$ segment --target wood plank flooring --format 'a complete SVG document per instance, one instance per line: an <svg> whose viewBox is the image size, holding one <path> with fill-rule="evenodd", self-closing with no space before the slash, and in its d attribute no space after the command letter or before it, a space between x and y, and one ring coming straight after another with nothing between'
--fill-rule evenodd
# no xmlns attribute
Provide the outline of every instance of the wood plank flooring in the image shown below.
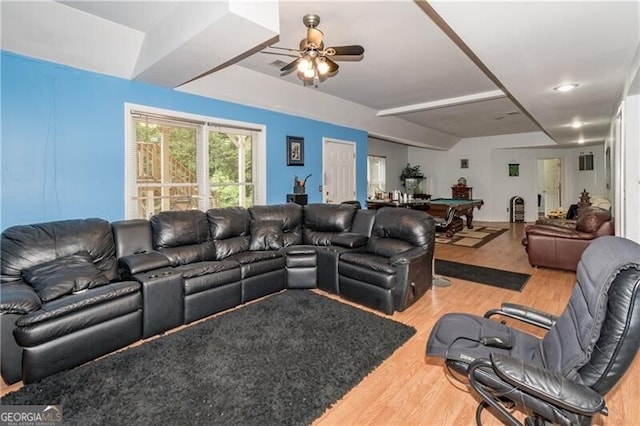
<svg viewBox="0 0 640 426"><path fill-rule="evenodd" d="M490 309L498 307L504 301L524 304L557 314L563 310L575 283L575 273L531 267L521 242L524 224L502 223L488 223L484 225L508 227L509 231L478 249L436 244L436 258L530 274L531 278L521 293L452 279L452 286L433 288L415 304L403 312L393 314L392 319L415 327L418 333L313 424L317 426L339 425L475 425L475 411L478 401L464 386L450 380L445 371L442 361L426 358L425 344L435 321L446 312L470 312L481 314ZM593 423L599 425L640 425L640 400L638 393L640 386L640 357L637 357L628 373L606 397L609 417L597 416ZM482 418L485 425L502 424L485 410ZM521 327L527 331L539 333L535 328Z"/></svg>
<svg viewBox="0 0 640 426"><path fill-rule="evenodd" d="M446 374L441 361L427 358L425 354L425 344L434 322L446 312L471 312L481 314L505 301L524 304L554 313L562 311L574 285L575 273L531 267L520 241L523 233L524 224L502 223L485 223L485 225L509 228L507 232L478 249L436 244L436 258L531 274L531 278L521 293L453 279L451 286L433 288L415 304L403 312L394 314L391 319L416 327L417 333L411 339L315 422L315 426L341 425L475 425L474 417L477 401L461 384L451 381ZM626 377L605 397L610 413L608 417L598 416L593 423L597 425L629 425L640 424L640 359L636 358ZM482 421L487 425L501 424L486 411ZM2 394L20 387L20 383L9 387L2 383ZM531 326L528 331L539 332Z"/></svg>

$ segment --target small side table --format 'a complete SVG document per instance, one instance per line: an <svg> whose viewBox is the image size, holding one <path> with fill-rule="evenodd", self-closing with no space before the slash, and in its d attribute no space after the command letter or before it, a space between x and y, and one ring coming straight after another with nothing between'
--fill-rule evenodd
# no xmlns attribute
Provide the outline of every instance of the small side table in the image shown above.
<svg viewBox="0 0 640 426"><path fill-rule="evenodd" d="M287 194L287 196L286 201L296 203L303 206L308 204L308 194Z"/></svg>

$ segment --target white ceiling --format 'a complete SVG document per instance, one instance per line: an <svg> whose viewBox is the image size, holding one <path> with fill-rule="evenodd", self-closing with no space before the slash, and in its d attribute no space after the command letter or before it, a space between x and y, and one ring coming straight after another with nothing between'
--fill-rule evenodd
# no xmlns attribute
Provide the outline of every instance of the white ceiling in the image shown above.
<svg viewBox="0 0 640 426"><path fill-rule="evenodd" d="M2 1L2 49L74 67L170 87L190 93L243 103L362 129L377 137L418 146L447 149L462 138L543 131L558 145L603 142L618 104L631 87L637 93L639 84L631 85L640 61L640 1L525 2L323 1L243 2L232 0L212 2L152 1L44 1L20 2ZM339 73L316 87L303 87L294 73L282 77L274 60L289 62L292 58L256 53L260 44L296 48L306 32L301 18L310 12L320 15L325 46L360 44L366 48L362 61L340 61ZM565 94L551 89L565 81L581 84L575 91ZM568 125L576 119L585 123L579 130ZM217 71L188 83L214 67Z"/></svg>

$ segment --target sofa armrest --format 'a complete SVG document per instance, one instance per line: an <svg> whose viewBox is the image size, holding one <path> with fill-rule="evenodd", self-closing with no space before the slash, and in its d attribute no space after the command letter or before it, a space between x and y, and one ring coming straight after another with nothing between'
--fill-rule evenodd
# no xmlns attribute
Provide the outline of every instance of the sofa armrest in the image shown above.
<svg viewBox="0 0 640 426"><path fill-rule="evenodd" d="M590 240L595 238L596 234L577 231L574 229L570 229L549 225L530 225L525 228L525 233L527 237L534 235L580 240Z"/></svg>
<svg viewBox="0 0 640 426"><path fill-rule="evenodd" d="M143 272L168 266L171 264L168 257L161 253L156 251L149 251L151 252L138 253L122 257L118 261L121 273L124 277L131 277L136 274Z"/></svg>
<svg viewBox="0 0 640 426"><path fill-rule="evenodd" d="M365 246L368 240L367 236L361 234L349 232L343 232L333 236L331 240L331 244L337 246L347 248L357 248Z"/></svg>
<svg viewBox="0 0 640 426"><path fill-rule="evenodd" d="M485 318L489 318L494 315L499 315L511 318L549 330L557 320L558 317L549 313L522 305L511 303L503 303L500 309L494 309L487 311L484 315Z"/></svg>
<svg viewBox="0 0 640 426"><path fill-rule="evenodd" d="M39 297L35 292L33 288L21 280L5 283L0 286L0 311L4 314L25 314L40 309L42 303Z"/></svg>
<svg viewBox="0 0 640 426"><path fill-rule="evenodd" d="M397 279L394 294L394 306L397 311L402 311L412 304L432 286L433 274L432 267L433 263L432 261L433 251L425 247L414 247L390 258L389 262L396 270Z"/></svg>
<svg viewBox="0 0 640 426"><path fill-rule="evenodd" d="M415 247L400 253L396 254L389 259L389 264L393 265L404 264L409 264L423 256L427 255L427 249L424 247Z"/></svg>

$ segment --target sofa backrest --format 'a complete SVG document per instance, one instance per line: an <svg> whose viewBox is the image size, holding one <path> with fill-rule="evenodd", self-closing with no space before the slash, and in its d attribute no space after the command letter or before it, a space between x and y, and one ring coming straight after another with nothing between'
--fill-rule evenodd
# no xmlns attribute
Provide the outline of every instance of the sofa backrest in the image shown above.
<svg viewBox="0 0 640 426"><path fill-rule="evenodd" d="M376 210L358 209L355 214L353 219L351 228L351 232L364 235L370 238L373 227L374 221L375 223Z"/></svg>
<svg viewBox="0 0 640 426"><path fill-rule="evenodd" d="M150 218L152 233L152 240L154 248L167 256L172 266L176 266L195 262L215 259L215 251L209 231L209 225L206 214L199 210L188 210L186 211L166 211L158 213Z"/></svg>
<svg viewBox="0 0 640 426"><path fill-rule="evenodd" d="M435 220L425 212L409 209L390 207L383 207L377 211L370 239L367 244L367 251L376 254L387 257L391 256L410 249L414 247L426 247L434 245L435 233Z"/></svg>
<svg viewBox="0 0 640 426"><path fill-rule="evenodd" d="M129 220L115 221L111 223L114 238L116 254L117 258L139 253L149 252L153 250L152 234L150 221L144 219L131 219Z"/></svg>
<svg viewBox="0 0 640 426"><path fill-rule="evenodd" d="M610 222L612 218L610 211L597 207L590 206L581 209L576 222L576 231L588 233L594 233L599 232L600 228L607 222ZM609 235L605 233L604 235Z"/></svg>
<svg viewBox="0 0 640 426"><path fill-rule="evenodd" d="M215 250L217 260L221 260L237 253L249 250L251 218L247 209L243 207L228 207L224 208L217 208L208 210L206 215Z"/></svg>
<svg viewBox="0 0 640 426"><path fill-rule="evenodd" d="M251 217L251 221L281 221L283 230L283 242L285 247L302 243L303 210L301 206L295 203L282 204L262 206L253 206L248 209Z"/></svg>
<svg viewBox="0 0 640 426"><path fill-rule="evenodd" d="M331 238L338 233L351 231L352 222L357 210L357 206L350 204L309 204L303 207L304 214L303 229L303 243L313 245L331 245Z"/></svg>
<svg viewBox="0 0 640 426"><path fill-rule="evenodd" d="M106 220L95 218L56 221L29 225L21 225L10 227L3 232L1 237L0 270L2 283L19 280L23 270L60 258L70 256L83 251L88 252L97 268L111 281L118 278L114 241L110 224Z"/></svg>

